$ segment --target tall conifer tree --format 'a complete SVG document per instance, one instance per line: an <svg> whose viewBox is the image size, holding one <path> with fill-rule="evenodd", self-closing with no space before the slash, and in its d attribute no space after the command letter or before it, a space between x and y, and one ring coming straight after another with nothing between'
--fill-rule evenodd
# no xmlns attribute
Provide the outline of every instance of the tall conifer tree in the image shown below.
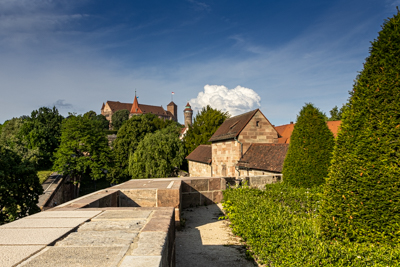
<svg viewBox="0 0 400 267"><path fill-rule="evenodd" d="M283 176L284 182L297 187L304 187L309 188L324 183L327 176L333 148L334 144L334 138L332 133L327 127L323 113L309 103L302 108L299 115L291 137L288 153L285 159L283 169Z"/></svg>
<svg viewBox="0 0 400 267"><path fill-rule="evenodd" d="M385 21L377 39L373 41L370 50L370 55L366 60L364 68L356 80L348 105L343 115L341 129L339 133L328 178L324 195L325 199L321 211L321 230L324 236L330 239L348 239L352 241L363 242L400 241L400 83L400 13L398 12L395 16Z"/></svg>

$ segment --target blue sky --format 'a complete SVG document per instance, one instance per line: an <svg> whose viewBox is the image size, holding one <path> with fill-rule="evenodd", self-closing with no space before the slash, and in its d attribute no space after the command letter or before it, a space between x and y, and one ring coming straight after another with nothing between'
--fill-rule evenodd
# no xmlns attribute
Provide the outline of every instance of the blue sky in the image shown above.
<svg viewBox="0 0 400 267"><path fill-rule="evenodd" d="M395 13L400 0L358 0L334 1L312 0L296 1L172 0L168 1L42 0L0 0L0 124L10 118L26 115L42 106L57 106L62 114L66 115L70 112L82 113L93 110L99 113L102 103L108 100L127 102L133 102L135 88L138 93L140 103L166 106L171 101L171 92L175 92L174 101L178 106L179 121L183 122L183 109L188 100L196 108L209 103L215 108L230 110L234 114L259 107L272 124L279 125L294 121L304 103L311 102L328 114L335 105L341 106L347 99L357 73L361 70L369 50L370 42L376 38L384 20Z"/></svg>

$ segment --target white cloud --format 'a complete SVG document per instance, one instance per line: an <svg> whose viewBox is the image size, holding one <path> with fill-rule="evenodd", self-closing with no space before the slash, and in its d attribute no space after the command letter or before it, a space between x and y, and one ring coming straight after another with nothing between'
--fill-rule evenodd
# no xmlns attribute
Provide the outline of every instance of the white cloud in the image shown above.
<svg viewBox="0 0 400 267"><path fill-rule="evenodd" d="M261 99L259 95L253 90L249 88L243 87L239 85L233 89L229 89L225 86L221 85L204 85L204 92L199 92L197 98L194 98L189 101L193 109L197 111L208 105L212 107L223 111L227 111L233 116L235 116L259 107Z"/></svg>

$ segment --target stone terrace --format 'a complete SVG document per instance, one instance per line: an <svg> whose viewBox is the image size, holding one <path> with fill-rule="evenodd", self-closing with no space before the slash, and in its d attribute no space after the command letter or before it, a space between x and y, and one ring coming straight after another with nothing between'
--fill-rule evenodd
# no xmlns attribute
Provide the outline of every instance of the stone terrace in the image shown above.
<svg viewBox="0 0 400 267"><path fill-rule="evenodd" d="M237 181L231 177L222 177L214 178L210 177L196 178L183 178L141 179L134 180L87 195L63 204L49 210L0 226L0 266L147 266L175 266L175 228L180 226L180 210L187 207L205 205L221 202L222 198L222 192L228 185L234 185ZM250 184L258 187L262 184L276 182L278 177L268 176L246 178Z"/></svg>

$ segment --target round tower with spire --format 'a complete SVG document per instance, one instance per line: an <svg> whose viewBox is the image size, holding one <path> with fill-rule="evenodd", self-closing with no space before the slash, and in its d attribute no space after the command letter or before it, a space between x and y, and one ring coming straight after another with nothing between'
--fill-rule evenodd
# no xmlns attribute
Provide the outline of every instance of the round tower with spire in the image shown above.
<svg viewBox="0 0 400 267"><path fill-rule="evenodd" d="M192 121L193 111L190 106L189 101L185 107L184 111L184 115L185 127L187 128L190 126L188 125L192 125Z"/></svg>

